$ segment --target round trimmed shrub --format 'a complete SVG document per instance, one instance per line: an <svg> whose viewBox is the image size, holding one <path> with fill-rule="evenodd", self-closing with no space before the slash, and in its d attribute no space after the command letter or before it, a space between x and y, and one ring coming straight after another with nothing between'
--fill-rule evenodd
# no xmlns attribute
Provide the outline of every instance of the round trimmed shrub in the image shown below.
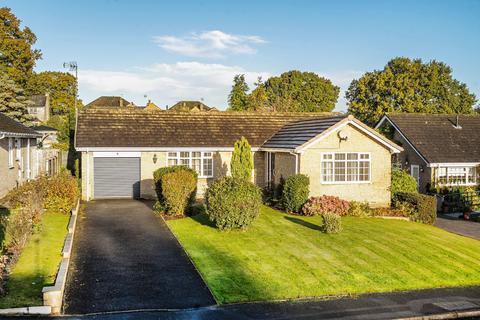
<svg viewBox="0 0 480 320"><path fill-rule="evenodd" d="M244 229L248 227L259 214L262 198L261 190L254 184L248 181L241 179L235 179L231 177L224 177L215 181L208 189L205 196L206 204L206 212L210 220L221 230Z"/></svg>
<svg viewBox="0 0 480 320"><path fill-rule="evenodd" d="M176 215L184 215L190 204L192 194L195 190L197 186L196 176L190 171L186 170L174 171L163 176L162 181L162 193L166 210L169 214Z"/></svg>
<svg viewBox="0 0 480 320"><path fill-rule="evenodd" d="M329 234L338 233L342 230L341 217L338 215L334 213L325 213L321 215L323 219L322 230L325 233Z"/></svg>
<svg viewBox="0 0 480 320"><path fill-rule="evenodd" d="M310 182L308 176L301 174L297 174L291 176L286 179L283 187L282 198L282 204L284 208L287 212L292 212L297 213L301 210L302 206L306 203L309 197L309 184Z"/></svg>
<svg viewBox="0 0 480 320"><path fill-rule="evenodd" d="M154 208L156 212L162 212L168 210L166 200L163 193L163 180L166 175L174 172L185 171L190 172L193 176L195 180L195 189L191 192L188 203L188 206L192 206L195 201L196 197L196 188L198 177L196 171L188 167L180 165L175 165L177 166L162 167L154 171L153 175L154 179L155 189L157 196L157 201Z"/></svg>

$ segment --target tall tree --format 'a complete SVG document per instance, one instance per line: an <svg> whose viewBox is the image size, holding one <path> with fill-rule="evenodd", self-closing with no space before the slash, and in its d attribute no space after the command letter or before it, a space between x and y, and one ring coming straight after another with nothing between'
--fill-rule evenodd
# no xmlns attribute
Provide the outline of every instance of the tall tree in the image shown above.
<svg viewBox="0 0 480 320"><path fill-rule="evenodd" d="M246 109L250 111L265 111L270 110L270 105L268 97L262 78L258 76L257 82L253 84L257 87L248 95Z"/></svg>
<svg viewBox="0 0 480 320"><path fill-rule="evenodd" d="M9 8L3 7L0 10L0 72L7 73L10 78L23 87L30 76L37 59L41 59L41 54L40 50L32 48L36 41L36 36L28 27L20 28L21 21L13 14Z"/></svg>
<svg viewBox="0 0 480 320"><path fill-rule="evenodd" d="M30 125L33 118L28 112L27 107L32 103L24 96L24 90L11 79L9 78L7 74L1 73L0 76L0 112L15 120L25 124L26 125Z"/></svg>
<svg viewBox="0 0 480 320"><path fill-rule="evenodd" d="M233 178L237 179L241 179L250 181L252 177L253 165L253 158L252 154L251 147L248 141L245 137L240 137L242 138L235 142L234 149L231 160L231 173Z"/></svg>
<svg viewBox="0 0 480 320"><path fill-rule="evenodd" d="M264 85L271 106L274 111L314 112L332 111L337 101L340 90L338 86L333 85L330 80L319 76L312 72L302 72L294 70L283 73L277 77L272 77L267 80Z"/></svg>
<svg viewBox="0 0 480 320"><path fill-rule="evenodd" d="M229 103L229 110L234 111L245 111L247 108L247 101L249 88L245 80L245 76L243 74L239 74L234 76L231 92L230 92L228 101Z"/></svg>
<svg viewBox="0 0 480 320"><path fill-rule="evenodd" d="M387 112L398 112L445 113L449 114L458 113L468 114L473 112L473 106L476 100L474 94L470 93L467 86L452 78L452 69L444 63L435 61L423 63L421 59L395 58L388 62L384 69L365 73L360 79L352 81L345 95L348 101L348 111L359 119L371 125L375 124Z"/></svg>
<svg viewBox="0 0 480 320"><path fill-rule="evenodd" d="M45 71L47 72L33 73L32 75L28 80L26 87L26 92L28 95L32 95L49 93L50 97L51 112L55 115L68 115L69 112L74 111L75 99L75 95L77 84L75 77L68 73L63 72Z"/></svg>

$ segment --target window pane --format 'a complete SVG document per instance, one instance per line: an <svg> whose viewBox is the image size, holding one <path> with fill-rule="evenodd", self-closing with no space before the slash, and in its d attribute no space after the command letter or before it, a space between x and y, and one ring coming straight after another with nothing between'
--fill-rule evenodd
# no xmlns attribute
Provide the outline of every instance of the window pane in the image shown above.
<svg viewBox="0 0 480 320"><path fill-rule="evenodd" d="M177 165L177 159L169 159L168 162L168 166L172 166Z"/></svg>
<svg viewBox="0 0 480 320"><path fill-rule="evenodd" d="M211 177L213 174L213 159L203 159L203 175L207 177Z"/></svg>
<svg viewBox="0 0 480 320"><path fill-rule="evenodd" d="M177 157L177 152L168 152L168 157Z"/></svg>
<svg viewBox="0 0 480 320"><path fill-rule="evenodd" d="M468 168L468 183L475 183L475 181L476 171L474 167L470 167L472 168Z"/></svg>
<svg viewBox="0 0 480 320"><path fill-rule="evenodd" d="M360 154L360 159L369 159L370 157L370 155L368 154Z"/></svg>
<svg viewBox="0 0 480 320"><path fill-rule="evenodd" d="M180 152L180 157L183 158L188 158L190 156L190 152Z"/></svg>
<svg viewBox="0 0 480 320"><path fill-rule="evenodd" d="M346 174L345 162L341 161L336 161L335 164L335 181L345 181ZM337 155L336 153L335 158ZM342 155L345 156L345 154Z"/></svg>
<svg viewBox="0 0 480 320"><path fill-rule="evenodd" d="M188 159L180 159L180 165L183 165L189 167L190 165L190 159L186 158Z"/></svg>
<svg viewBox="0 0 480 320"><path fill-rule="evenodd" d="M200 158L201 156L201 152L192 152L192 158Z"/></svg>
<svg viewBox="0 0 480 320"><path fill-rule="evenodd" d="M328 182L334 181L333 180L333 162L329 161L324 161L326 162L322 162L322 180Z"/></svg>
<svg viewBox="0 0 480 320"><path fill-rule="evenodd" d="M192 169L194 169L200 176L201 174L201 160L199 159L192 159Z"/></svg>
<svg viewBox="0 0 480 320"><path fill-rule="evenodd" d="M357 181L358 173L358 162L356 161L349 161L351 162L347 162L347 181Z"/></svg>
<svg viewBox="0 0 480 320"><path fill-rule="evenodd" d="M359 176L358 180L361 181L369 181L370 173L370 162L368 161L360 161L359 164Z"/></svg>
<svg viewBox="0 0 480 320"><path fill-rule="evenodd" d="M335 156L335 160L345 160L345 154L343 153L336 153Z"/></svg>
<svg viewBox="0 0 480 320"><path fill-rule="evenodd" d="M350 153L348 154L347 155L347 160L357 160L358 158L358 154L356 153Z"/></svg>
<svg viewBox="0 0 480 320"><path fill-rule="evenodd" d="M204 152L203 155L205 157L211 157L212 155L212 153L210 152Z"/></svg>
<svg viewBox="0 0 480 320"><path fill-rule="evenodd" d="M327 159L332 159L332 154L324 154L323 157L323 159L329 160Z"/></svg>

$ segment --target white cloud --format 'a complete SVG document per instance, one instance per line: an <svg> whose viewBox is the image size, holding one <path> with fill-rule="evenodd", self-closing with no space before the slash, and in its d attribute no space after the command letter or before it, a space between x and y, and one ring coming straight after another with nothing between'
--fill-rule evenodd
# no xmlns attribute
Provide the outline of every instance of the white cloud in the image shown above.
<svg viewBox="0 0 480 320"><path fill-rule="evenodd" d="M168 51L192 57L201 57L218 58L230 53L239 54L253 54L257 52L253 45L261 44L266 42L262 37L253 35L240 35L230 34L217 30L213 30L200 33L191 33L187 36L179 37L167 35L168 36L155 36L152 40L162 48Z"/></svg>
<svg viewBox="0 0 480 320"><path fill-rule="evenodd" d="M238 66L230 66L219 64L207 64L193 61L191 62L179 62L171 64L156 64L148 68L142 67L127 71L111 71L89 70L79 71L79 83L81 96L85 104L102 95L121 95L126 99L140 105L145 103L144 95L160 106L171 105L180 100L199 100L204 97L206 105L214 106L224 109L227 105L227 100L231 87L234 75L244 73L248 84L252 87L258 76L267 79L271 74L263 72L250 71Z"/></svg>

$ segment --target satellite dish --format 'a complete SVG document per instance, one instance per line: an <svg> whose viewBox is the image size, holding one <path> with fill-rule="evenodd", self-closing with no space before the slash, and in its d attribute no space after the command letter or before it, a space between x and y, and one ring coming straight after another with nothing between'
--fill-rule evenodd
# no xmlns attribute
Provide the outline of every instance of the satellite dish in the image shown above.
<svg viewBox="0 0 480 320"><path fill-rule="evenodd" d="M344 140L345 142L348 138L349 137L348 132L347 132L343 130L339 130L338 133L338 138L339 136L340 140Z"/></svg>

